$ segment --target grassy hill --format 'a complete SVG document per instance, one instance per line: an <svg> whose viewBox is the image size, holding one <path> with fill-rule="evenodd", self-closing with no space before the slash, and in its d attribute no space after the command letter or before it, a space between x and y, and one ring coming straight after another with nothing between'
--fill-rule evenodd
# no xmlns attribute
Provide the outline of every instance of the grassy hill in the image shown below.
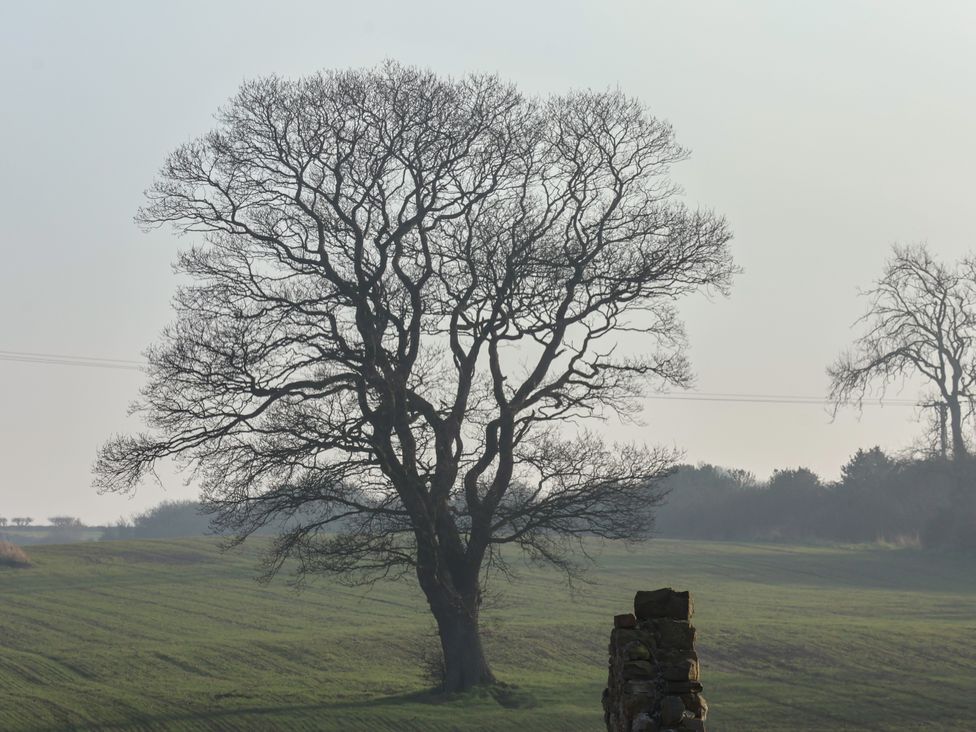
<svg viewBox="0 0 976 732"><path fill-rule="evenodd" d="M98 541L104 533L104 527L81 527L59 528L48 526L39 526L21 527L8 526L0 528L0 540L7 540L25 546L40 543L62 543L82 541Z"/></svg>
<svg viewBox="0 0 976 732"><path fill-rule="evenodd" d="M281 580L264 586L255 582L256 550L221 554L209 539L31 546L33 569L0 571L0 730L321 730L599 732L610 616L628 610L635 590L670 585L695 592L705 694L712 707L711 732L879 730L976 730L976 577L971 558L950 558L912 550L802 547L657 540L631 553L615 546L603 551L591 576L594 584L571 597L555 573L525 568L517 585L496 584L486 615L489 654L499 678L518 688L496 699L486 693L438 703L426 696L415 656L432 627L413 583L379 584L367 593L320 581L298 594Z"/></svg>

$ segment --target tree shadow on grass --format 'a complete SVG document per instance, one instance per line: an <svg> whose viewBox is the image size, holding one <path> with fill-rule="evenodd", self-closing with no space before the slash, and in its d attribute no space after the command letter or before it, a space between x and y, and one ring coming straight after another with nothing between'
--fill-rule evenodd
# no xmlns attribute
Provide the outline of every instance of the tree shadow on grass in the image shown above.
<svg viewBox="0 0 976 732"><path fill-rule="evenodd" d="M123 730L155 731L174 728L183 729L194 723L201 729L229 729L228 725L239 719L242 729L288 729L288 723L306 724L314 720L328 720L330 715L383 708L412 707L422 706L463 708L469 711L472 705L491 708L495 704L509 710L535 708L538 702L531 693L513 685L499 683L462 693L448 694L431 689L368 699L311 703L254 704L235 707L204 709L188 709L153 715L136 715L124 722L75 724L67 728L63 726L33 728L30 732L63 732L66 728L77 732ZM404 720L399 728L405 730L427 730L426 722L418 719ZM254 697L244 694L224 693L213 696L215 701L228 701L236 698L244 702ZM262 722L272 724L278 722L283 726L262 726Z"/></svg>

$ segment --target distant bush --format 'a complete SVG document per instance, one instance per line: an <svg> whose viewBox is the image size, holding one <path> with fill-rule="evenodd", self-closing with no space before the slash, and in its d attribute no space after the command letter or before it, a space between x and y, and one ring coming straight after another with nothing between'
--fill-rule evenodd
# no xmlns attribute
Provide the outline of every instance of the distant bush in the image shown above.
<svg viewBox="0 0 976 732"><path fill-rule="evenodd" d="M973 471L972 480L965 489L954 493L952 499L926 525L920 536L922 545L933 548L976 552L976 494L976 471Z"/></svg>
<svg viewBox="0 0 976 732"><path fill-rule="evenodd" d="M202 505L195 501L185 500L179 501L164 502L135 517L133 521L133 532L136 538L167 538L197 536L209 533L209 519L202 511Z"/></svg>
<svg viewBox="0 0 976 732"><path fill-rule="evenodd" d="M131 534L132 538L173 538L199 536L210 533L210 518L203 513L202 504L196 501L183 500L164 502L134 517L132 521Z"/></svg>
<svg viewBox="0 0 976 732"><path fill-rule="evenodd" d="M134 527L132 522L121 516L116 523L105 527L101 537L102 540L121 540L134 538Z"/></svg>
<svg viewBox="0 0 976 732"><path fill-rule="evenodd" d="M0 566L16 568L26 568L31 566L31 562L28 556L19 546L7 541L0 541Z"/></svg>
<svg viewBox="0 0 976 732"><path fill-rule="evenodd" d="M83 541L85 537L85 527L81 520L75 517L69 516L56 516L48 518L51 528L46 537L44 537L44 543L72 543Z"/></svg>

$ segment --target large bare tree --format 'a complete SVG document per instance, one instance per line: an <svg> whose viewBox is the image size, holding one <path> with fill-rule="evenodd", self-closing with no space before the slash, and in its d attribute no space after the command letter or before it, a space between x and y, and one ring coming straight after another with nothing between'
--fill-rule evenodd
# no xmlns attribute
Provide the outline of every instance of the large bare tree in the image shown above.
<svg viewBox="0 0 976 732"><path fill-rule="evenodd" d="M270 574L291 557L299 574L327 571L349 582L414 572L438 625L449 691L493 680L477 629L484 580L493 568L505 570L500 548L509 545L570 571L582 538L636 539L647 535L660 494L656 481L673 467L671 451L634 445L610 446L586 428L587 420L614 412L628 416L647 385L685 385L690 377L674 299L701 288L727 289L732 271L725 220L681 206L667 171L686 154L674 141L671 127L619 92L583 92L545 99L528 98L491 75L452 80L391 63L374 70L324 73L296 81L268 78L245 84L218 116L218 129L170 155L138 218L146 226L168 224L199 239L177 264L190 281L175 297L176 319L149 354L149 380L136 407L150 427L145 434L117 437L102 447L95 482L110 491L129 491L162 459L175 458L193 469L218 527L241 539L271 522L285 522L267 561Z"/></svg>
<svg viewBox="0 0 976 732"><path fill-rule="evenodd" d="M951 267L936 259L924 245L895 247L880 279L865 294L868 299L868 308L858 322L864 327L852 350L842 354L828 370L831 381L830 397L836 408L852 401L859 404L876 386L883 397L886 387L903 384L912 379L920 379L932 389L934 396L926 406L934 406L948 425L953 459L961 459L967 455L964 421L971 410L976 380L976 281L973 277L973 264L968 261Z"/></svg>

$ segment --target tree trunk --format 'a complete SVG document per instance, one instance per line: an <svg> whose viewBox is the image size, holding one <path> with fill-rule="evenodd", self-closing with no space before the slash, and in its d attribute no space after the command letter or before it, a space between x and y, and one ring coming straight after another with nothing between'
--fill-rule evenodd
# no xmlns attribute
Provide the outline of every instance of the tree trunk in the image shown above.
<svg viewBox="0 0 976 732"><path fill-rule="evenodd" d="M444 661L443 691L450 693L464 691L478 685L493 683L495 679L485 658L479 630L478 615L478 598L471 598L473 602L464 602L465 607L455 608L440 608L435 610Z"/></svg>
<svg viewBox="0 0 976 732"><path fill-rule="evenodd" d="M947 402L949 411L953 461L958 461L964 459L967 455L967 451L963 435L962 420L962 411L958 399L951 399Z"/></svg>
<svg viewBox="0 0 976 732"><path fill-rule="evenodd" d="M462 692L478 685L493 683L495 679L485 658L479 631L479 616L481 604L480 569L483 552L477 553L476 559L466 555L456 533L452 526L445 526L440 533L439 540L435 540L433 533L417 532L418 549L416 570L419 583L437 623L443 658L442 690L448 693Z"/></svg>

